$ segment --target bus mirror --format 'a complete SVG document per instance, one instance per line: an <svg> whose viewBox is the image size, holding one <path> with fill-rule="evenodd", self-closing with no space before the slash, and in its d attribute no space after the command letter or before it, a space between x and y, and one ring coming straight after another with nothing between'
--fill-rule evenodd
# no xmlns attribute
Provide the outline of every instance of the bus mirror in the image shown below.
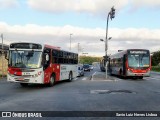
<svg viewBox="0 0 160 120"><path fill-rule="evenodd" d="M5 59L8 60L9 60L9 51L7 51L3 54L5 54Z"/></svg>
<svg viewBox="0 0 160 120"><path fill-rule="evenodd" d="M45 56L46 61L49 61L49 55L47 53Z"/></svg>

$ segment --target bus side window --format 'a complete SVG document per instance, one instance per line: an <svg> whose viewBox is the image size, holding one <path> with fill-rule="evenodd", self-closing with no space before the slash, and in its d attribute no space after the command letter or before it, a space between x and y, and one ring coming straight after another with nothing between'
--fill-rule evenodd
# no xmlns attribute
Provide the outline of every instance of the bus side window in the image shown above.
<svg viewBox="0 0 160 120"><path fill-rule="evenodd" d="M52 63L58 63L58 53L60 53L56 50L53 50L52 53Z"/></svg>

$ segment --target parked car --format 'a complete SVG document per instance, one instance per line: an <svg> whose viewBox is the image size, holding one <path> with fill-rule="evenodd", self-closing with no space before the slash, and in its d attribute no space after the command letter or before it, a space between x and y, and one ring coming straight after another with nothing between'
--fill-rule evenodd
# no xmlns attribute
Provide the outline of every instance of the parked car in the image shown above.
<svg viewBox="0 0 160 120"><path fill-rule="evenodd" d="M88 65L90 66L90 70L93 70L94 69L93 65Z"/></svg>
<svg viewBox="0 0 160 120"><path fill-rule="evenodd" d="M78 66L78 76L84 76L84 70L83 66Z"/></svg>
<svg viewBox="0 0 160 120"><path fill-rule="evenodd" d="M90 71L90 67L89 64L85 64L83 65L84 71Z"/></svg>

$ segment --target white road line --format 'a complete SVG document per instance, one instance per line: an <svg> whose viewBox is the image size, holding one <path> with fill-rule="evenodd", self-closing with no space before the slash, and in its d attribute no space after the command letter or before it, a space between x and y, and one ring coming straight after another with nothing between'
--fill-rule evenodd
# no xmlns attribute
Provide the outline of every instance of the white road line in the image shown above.
<svg viewBox="0 0 160 120"><path fill-rule="evenodd" d="M77 80L78 78L77 77L72 80Z"/></svg>
<svg viewBox="0 0 160 120"><path fill-rule="evenodd" d="M116 81L120 81L117 79L113 80L90 80L93 81L98 81L96 82L101 81L106 81L110 82L111 81L115 82Z"/></svg>
<svg viewBox="0 0 160 120"><path fill-rule="evenodd" d="M159 78L155 78L149 77L151 78L147 78L147 80L151 80L149 79L155 80L159 80Z"/></svg>
<svg viewBox="0 0 160 120"><path fill-rule="evenodd" d="M81 80L87 80L87 77L85 77Z"/></svg>
<svg viewBox="0 0 160 120"><path fill-rule="evenodd" d="M93 77L96 73L95 71L92 75L91 81L92 79L93 81Z"/></svg>

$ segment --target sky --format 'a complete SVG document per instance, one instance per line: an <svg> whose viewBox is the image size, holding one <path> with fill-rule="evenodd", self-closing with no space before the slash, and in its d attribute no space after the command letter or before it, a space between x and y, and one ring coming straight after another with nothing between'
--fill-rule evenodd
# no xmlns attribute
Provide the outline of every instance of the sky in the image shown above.
<svg viewBox="0 0 160 120"><path fill-rule="evenodd" d="M4 38L4 44L9 44L13 42L30 42L46 44L61 47L61 49L69 51L70 47L70 36L71 38L71 51L78 52L78 42L79 44L80 56L83 53L89 53L86 55L93 56L105 56L105 42L100 41L100 39L105 39L106 34L106 30L107 16L111 8L113 5L115 9L115 19L109 19L108 33L108 37L112 37L112 39L108 41L108 54L114 54L119 50L123 50L133 48L148 49L152 52L156 51L160 49L160 0L0 0L0 34L3 34Z"/></svg>

